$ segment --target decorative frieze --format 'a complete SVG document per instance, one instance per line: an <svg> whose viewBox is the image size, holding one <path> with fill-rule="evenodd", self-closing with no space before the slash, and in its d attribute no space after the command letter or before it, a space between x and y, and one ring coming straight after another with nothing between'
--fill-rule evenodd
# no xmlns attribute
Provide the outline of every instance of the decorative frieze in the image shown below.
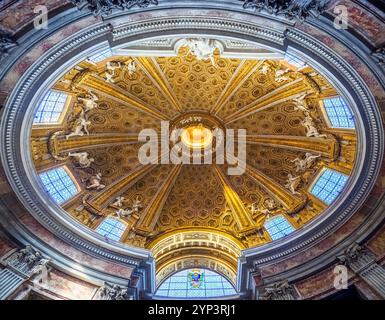
<svg viewBox="0 0 385 320"><path fill-rule="evenodd" d="M33 248L29 244L25 248L18 251L12 254L12 255L5 259L4 264L25 276L27 278L39 273L40 273L43 268L45 268L49 260L44 258L41 253Z"/></svg>
<svg viewBox="0 0 385 320"><path fill-rule="evenodd" d="M18 46L18 44L14 41L10 35L5 32L1 30L0 31L0 61L7 56L8 56L10 51L14 48Z"/></svg>
<svg viewBox="0 0 385 320"><path fill-rule="evenodd" d="M286 18L291 19L295 18L299 20L303 20L311 14L317 15L321 14L325 10L329 0L241 0L244 2L243 7L246 8L251 8L260 11L264 10L271 14L278 15L284 15Z"/></svg>
<svg viewBox="0 0 385 320"><path fill-rule="evenodd" d="M122 287L118 285L114 284L105 283L104 286L99 289L98 295L98 299L101 300L133 300L133 298L128 292L128 288L126 287Z"/></svg>
<svg viewBox="0 0 385 320"><path fill-rule="evenodd" d="M81 10L85 8L89 10L96 16L103 16L111 14L113 10L117 9L118 10L127 10L132 8L136 6L140 8L144 8L150 5L157 5L159 1L155 0L69 0Z"/></svg>
<svg viewBox="0 0 385 320"><path fill-rule="evenodd" d="M285 281L279 282L272 285L273 286L268 286L264 288L266 290L259 296L259 300L297 300L299 296L293 285L290 285L286 279Z"/></svg>
<svg viewBox="0 0 385 320"><path fill-rule="evenodd" d="M384 66L385 66L385 47L381 48L379 48L375 50L372 54L372 57L376 60L379 65Z"/></svg>
<svg viewBox="0 0 385 320"><path fill-rule="evenodd" d="M356 274L361 277L364 281L377 291L381 296L385 297L385 269L381 265L377 264L375 255L370 251L368 249L357 244L354 244L347 249L344 254L338 257L341 263L342 263L348 267Z"/></svg>
<svg viewBox="0 0 385 320"><path fill-rule="evenodd" d="M14 252L0 261L5 268L0 271L0 300L6 299L8 297L13 293L26 281L34 277L40 281L44 281L47 274L47 266L49 259L44 258L41 253L33 248L29 244L25 248Z"/></svg>

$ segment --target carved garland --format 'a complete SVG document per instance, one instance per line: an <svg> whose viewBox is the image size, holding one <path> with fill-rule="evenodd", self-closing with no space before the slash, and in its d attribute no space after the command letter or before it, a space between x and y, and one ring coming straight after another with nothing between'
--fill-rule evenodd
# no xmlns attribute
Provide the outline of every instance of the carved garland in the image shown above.
<svg viewBox="0 0 385 320"><path fill-rule="evenodd" d="M157 5L159 0L70 0L72 4L76 5L80 10L85 8L89 10L96 16L103 16L111 14L113 10L128 10L136 6L140 8L145 8L151 5Z"/></svg>

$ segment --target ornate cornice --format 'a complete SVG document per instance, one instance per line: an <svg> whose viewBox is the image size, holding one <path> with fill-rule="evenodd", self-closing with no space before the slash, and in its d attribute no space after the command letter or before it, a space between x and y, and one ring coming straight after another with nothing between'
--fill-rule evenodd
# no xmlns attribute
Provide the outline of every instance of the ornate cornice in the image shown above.
<svg viewBox="0 0 385 320"><path fill-rule="evenodd" d="M295 300L299 297L293 285L289 284L290 283L286 280L279 282L272 285L264 288L264 292L259 296L259 300Z"/></svg>
<svg viewBox="0 0 385 320"><path fill-rule="evenodd" d="M9 180L23 203L38 220L52 232L68 242L94 255L127 263L126 254L119 255L110 250L98 247L91 241L92 235L83 231L78 233L73 230L69 231L63 220L59 222L55 217L58 209L54 206L46 207L47 201L42 201L36 194L34 185L30 182L31 175L28 171L33 172L32 167L28 167L28 159L22 159L20 149L29 150L27 145L20 141L25 133L20 130L22 122L27 118L25 112L29 101L33 102L34 95L40 87L38 79L47 75L58 59L65 57L73 57L81 46L86 46L90 39L97 43L100 36L108 34L111 29L107 26L98 26L84 31L68 39L41 57L24 75L17 85L4 110L2 121L4 125L1 133L4 140L1 151L1 157ZM307 233L295 239L288 245L278 242L259 251L251 253L257 263L264 263L285 257L322 238L352 215L369 192L374 182L382 155L383 135L375 102L364 82L344 60L320 43L301 33L290 30L286 35L286 41L313 53L316 58L333 69L337 78L348 84L357 98L358 108L364 118L367 125L365 136L368 143L364 169L361 173L357 173L357 185L351 194L351 201L342 207L337 214L332 212L336 207L331 208L328 212L332 219L326 219L316 226L310 226ZM270 42L273 46L283 45L285 41L285 34L271 30L265 30L260 26L254 26L248 23L234 22L215 19L167 19L133 24L114 29L111 45L115 44L114 40L128 41L132 38L151 36L166 29L170 31L180 32L188 30L208 30L213 33L241 37L257 42L261 40ZM339 86L342 92L347 91Z"/></svg>
<svg viewBox="0 0 385 320"><path fill-rule="evenodd" d="M79 10L86 9L90 11L96 16L103 16L111 14L113 10L128 10L136 6L140 8L145 8L151 5L157 5L159 1L155 0L70 0L71 3L77 6Z"/></svg>
<svg viewBox="0 0 385 320"><path fill-rule="evenodd" d="M240 0L244 2L243 7L246 9L250 8L259 11L263 10L271 14L276 15L282 15L289 20L294 18L302 21L306 18L311 14L317 15L321 14L325 10L329 0Z"/></svg>
<svg viewBox="0 0 385 320"><path fill-rule="evenodd" d="M5 57L9 55L10 51L14 48L18 46L17 42L13 40L13 39L10 34L7 33L1 30L0 31L0 61Z"/></svg>

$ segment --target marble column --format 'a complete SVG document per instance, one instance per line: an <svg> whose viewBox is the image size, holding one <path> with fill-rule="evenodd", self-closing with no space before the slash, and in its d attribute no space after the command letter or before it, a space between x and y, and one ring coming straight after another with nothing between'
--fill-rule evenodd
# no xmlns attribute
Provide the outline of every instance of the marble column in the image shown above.
<svg viewBox="0 0 385 320"><path fill-rule="evenodd" d="M34 249L29 244L23 249L12 252L1 259L0 263L4 267L0 272L0 300L6 299L19 289L23 283L35 276L46 273L44 271L47 267L49 260L44 258L40 252Z"/></svg>
<svg viewBox="0 0 385 320"><path fill-rule="evenodd" d="M349 268L357 275L362 278L365 282L377 292L385 299L385 269L380 265L376 262L376 258L374 254L368 249L364 247L359 246L358 244L355 244L350 247L340 256L338 258L341 262Z"/></svg>

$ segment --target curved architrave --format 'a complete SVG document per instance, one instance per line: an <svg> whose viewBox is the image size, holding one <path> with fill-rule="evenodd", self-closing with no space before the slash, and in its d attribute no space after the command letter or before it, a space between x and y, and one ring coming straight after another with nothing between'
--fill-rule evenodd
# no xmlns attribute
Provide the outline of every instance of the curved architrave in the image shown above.
<svg viewBox="0 0 385 320"><path fill-rule="evenodd" d="M159 287L167 278L180 271L191 268L203 268L212 270L222 275L234 285L235 285L236 281L236 272L233 267L221 259L216 259L218 258L210 256L194 255L188 254L188 255L175 258L171 260L157 272L156 287ZM178 268L178 264L183 266L180 268Z"/></svg>
<svg viewBox="0 0 385 320"><path fill-rule="evenodd" d="M193 237L197 237L193 235L201 233L201 238L195 241L200 241L205 240L211 243L219 243L218 240L225 240L226 245L229 249L229 251L233 251L235 254L239 254L245 247L238 239L224 232L218 230L214 228L201 228L194 229L187 227L169 232L158 237L146 247L151 250L154 256L155 256L161 251L168 247L164 245L168 243L171 245L180 242L182 243L184 239L183 235L190 235L187 240L194 241ZM178 236L178 239L175 238Z"/></svg>
<svg viewBox="0 0 385 320"><path fill-rule="evenodd" d="M14 142L16 128L11 126L15 124L15 117L20 116L20 109L17 113L17 107L23 105L23 101L28 101L26 98L33 96L31 86L35 88L40 86L36 79L37 75L28 79L33 73L30 69L21 80L9 100L3 116L3 120L9 120L2 131L2 135L5 136L5 130L9 130L10 134L6 141L6 150L2 148L2 160L4 165L7 169L7 176L12 183L14 188L19 190L19 197L24 204L28 207L32 206L31 213L45 223L53 233L57 234L57 228L61 229L58 219L51 213L45 212L49 217L42 215L43 211L39 208L39 203L31 201L28 191L23 188L31 182L20 174L24 169L20 167L20 163L15 162L14 156L21 158L20 151L15 148L15 142L20 142L17 138ZM366 171L359 174L363 177L367 177L362 181L358 181L353 189L353 180L348 190L354 189L354 193L359 194L362 202L366 195L370 190L378 171L378 165L382 156L383 134L382 129L379 125L380 121L375 102L364 82L352 70L344 61L338 61L338 57L333 60L338 62L339 66L343 65L344 70L337 68L333 69L340 75L336 79L336 84L345 78L352 82L355 87L352 91L355 95L349 99L353 104L355 111L360 113L373 125L364 132L362 126L359 128L364 138L364 141L370 139L375 145L368 146L371 152L364 155L365 158L357 168L362 168L362 163L365 161L370 164L364 168ZM328 214L318 219L317 224L302 234L302 239L297 233L290 246L290 250L282 244L277 242L268 248L269 250L273 248L277 250L277 254L262 259L261 261L271 261L275 259L279 259L296 251L323 237L355 212L352 205L344 207L338 219L331 221L332 212L336 210L337 204L328 210ZM284 47L284 35L282 34L274 39L274 35L269 39L268 35L250 31L250 24L245 28L237 28L233 25L229 28L222 28L226 22L215 24L216 21L202 22L200 26L197 20L189 25L195 27L194 35L200 30L207 33L208 29L213 36L220 34L228 34L226 36L243 37L247 40L256 42L261 41L265 44L269 42L273 47L277 48L277 38L280 40L278 46L282 50ZM129 29L121 30L119 37L119 41L111 41L112 45L118 44L128 40L139 36L144 37L156 34L158 28L163 22L157 21L151 25L152 29L148 26L144 26L141 34L136 33L132 34ZM318 51L318 59L322 60L321 56L322 46L309 40L303 35L298 36L294 34L293 37L299 42L313 51ZM179 32L183 35L186 35L186 25L182 25L189 22L182 20L179 26L173 20L172 27L168 32ZM267 250L252 251L245 252L250 256L256 254L263 256ZM80 237L80 239L86 235L86 231L72 230L73 234ZM27 131L28 125L19 123L18 128L23 128L23 131ZM357 206L360 202L358 199L357 201L352 201L353 205ZM28 159L23 159L23 164L28 163ZM67 219L61 219L61 222L68 223ZM85 245L80 243L80 247L84 249ZM136 30L140 30L140 26L136 25ZM354 98L358 100L359 108L357 105ZM343 93L348 91L344 88L342 88ZM82 45L87 47L87 42ZM334 53L328 52L333 57ZM324 72L328 69L322 68ZM50 207L51 210L58 209ZM19 91L18 97L15 94ZM20 191L19 187L25 190ZM39 69L35 67L35 72ZM76 227L82 229L77 224ZM308 238L304 242L303 238ZM61 237L65 236L62 232ZM90 237L87 239L92 242ZM349 83L348 87L352 87ZM360 143L364 143L361 139ZM66 42L71 42L71 39ZM290 38L290 31L288 35Z"/></svg>

